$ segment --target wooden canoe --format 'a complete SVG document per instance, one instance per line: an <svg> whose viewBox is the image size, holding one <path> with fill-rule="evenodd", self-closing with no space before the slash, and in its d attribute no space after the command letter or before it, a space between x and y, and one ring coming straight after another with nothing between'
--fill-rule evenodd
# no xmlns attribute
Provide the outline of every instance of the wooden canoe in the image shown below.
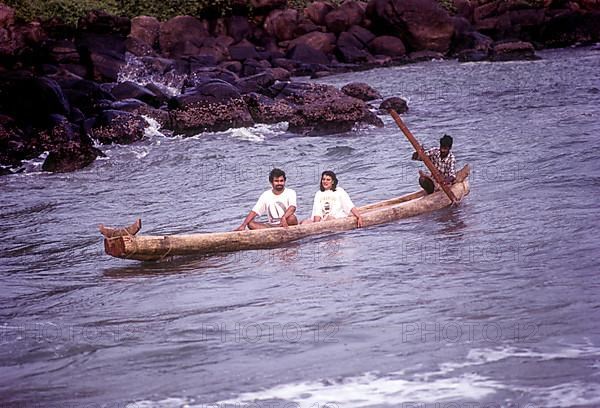
<svg viewBox="0 0 600 408"><path fill-rule="evenodd" d="M355 217L351 216L346 218L294 226L286 228L274 228L257 230L153 236L136 235L128 233L126 229L121 229L122 233L105 234L104 244L106 253L117 258L140 260L145 261L160 260L170 256L197 255L258 249L271 248L312 235L355 229L357 226ZM358 208L363 218L363 228L425 213L437 210L451 205L451 201L443 191L438 191L428 195L423 190L409 194ZM468 177L471 168L467 165L457 173L456 181L450 188L459 201L470 192Z"/></svg>

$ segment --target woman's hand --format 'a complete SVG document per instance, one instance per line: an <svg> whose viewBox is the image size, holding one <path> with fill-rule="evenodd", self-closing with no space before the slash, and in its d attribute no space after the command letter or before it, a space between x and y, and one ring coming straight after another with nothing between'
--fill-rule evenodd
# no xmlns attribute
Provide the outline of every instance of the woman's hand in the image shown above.
<svg viewBox="0 0 600 408"><path fill-rule="evenodd" d="M359 214L360 215L356 216L357 222L357 227L360 228L363 226L363 219L361 215Z"/></svg>

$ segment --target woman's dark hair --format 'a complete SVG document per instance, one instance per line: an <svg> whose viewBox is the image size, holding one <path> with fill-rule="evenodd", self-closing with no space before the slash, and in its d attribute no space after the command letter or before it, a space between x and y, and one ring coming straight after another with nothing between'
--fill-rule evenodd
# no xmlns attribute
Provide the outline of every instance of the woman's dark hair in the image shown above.
<svg viewBox="0 0 600 408"><path fill-rule="evenodd" d="M269 175L269 182L271 182L272 183L274 179L279 177L283 176L284 180L286 180L286 175L284 171L280 169L276 168L275 168L273 169L272 169Z"/></svg>
<svg viewBox="0 0 600 408"><path fill-rule="evenodd" d="M338 180L335 173L332 171L326 170L328 171L324 171L321 175L321 178L319 184L320 191L325 191L325 189L322 184L322 179L324 176L328 176L332 178L332 186L331 190L336 192L337 183L338 185Z"/></svg>

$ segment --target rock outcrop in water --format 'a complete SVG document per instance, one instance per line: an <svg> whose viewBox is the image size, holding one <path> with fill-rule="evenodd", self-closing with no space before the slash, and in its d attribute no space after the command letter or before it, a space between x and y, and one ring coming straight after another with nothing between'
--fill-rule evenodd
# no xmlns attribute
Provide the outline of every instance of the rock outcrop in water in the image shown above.
<svg viewBox="0 0 600 408"><path fill-rule="evenodd" d="M435 58L456 57L461 61L534 59L536 48L600 41L600 2L592 0L568 1L561 0L525 1L453 0L453 12L449 12L433 0L371 0L367 2L348 0L338 6L322 1L311 2L305 10L288 9L282 0L253 1L253 13L203 20L190 16L179 16L164 22L145 16L130 19L93 11L81 19L76 30L55 20L43 22L19 22L11 8L0 4L0 165L16 167L22 161L49 152L43 168L50 171L69 171L86 166L101 154L94 143L133 143L144 135L144 115L154 118L165 128L184 135L261 123L288 122L290 131L308 135L317 135L344 132L361 123L381 126L382 122L365 101L380 99L381 95L364 84L352 84L341 91L331 86L287 82L291 76L309 75L313 77ZM135 83L118 77L124 66L131 70L131 55L139 71ZM406 110L406 101L393 97L380 105L382 110L392 106L401 111ZM176 84L175 94L153 83L152 78Z"/></svg>

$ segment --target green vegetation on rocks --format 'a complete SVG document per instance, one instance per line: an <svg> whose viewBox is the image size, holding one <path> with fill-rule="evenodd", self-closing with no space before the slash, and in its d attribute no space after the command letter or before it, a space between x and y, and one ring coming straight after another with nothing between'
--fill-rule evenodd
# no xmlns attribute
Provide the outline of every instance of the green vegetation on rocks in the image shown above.
<svg viewBox="0 0 600 408"><path fill-rule="evenodd" d="M197 1L181 0L135 0L131 1L119 0L33 0L29 1L19 0L5 0L5 4L15 9L18 17L28 21L38 18L44 20L57 17L67 23L75 25L80 17L84 16L89 10L102 10L114 15L133 17L141 15L153 16L161 20L166 20L177 15L191 15L195 16L212 15L226 15L232 11L234 0L201 0Z"/></svg>
<svg viewBox="0 0 600 408"><path fill-rule="evenodd" d="M229 15L235 8L239 9L242 3L238 0L199 0L195 1L183 0L49 0L5 0L4 3L16 10L17 16L27 21L38 19L47 20L53 18L59 18L66 23L75 25L80 17L84 16L89 10L103 10L111 14L132 17L143 15L156 17L163 22L177 15L210 16ZM297 9L303 9L313 0L288 0L288 6ZM438 0L440 4L450 11L454 11L454 4L452 0ZM252 15L252 7L249 0L246 2L246 11ZM344 0L330 0L331 4L340 5Z"/></svg>

